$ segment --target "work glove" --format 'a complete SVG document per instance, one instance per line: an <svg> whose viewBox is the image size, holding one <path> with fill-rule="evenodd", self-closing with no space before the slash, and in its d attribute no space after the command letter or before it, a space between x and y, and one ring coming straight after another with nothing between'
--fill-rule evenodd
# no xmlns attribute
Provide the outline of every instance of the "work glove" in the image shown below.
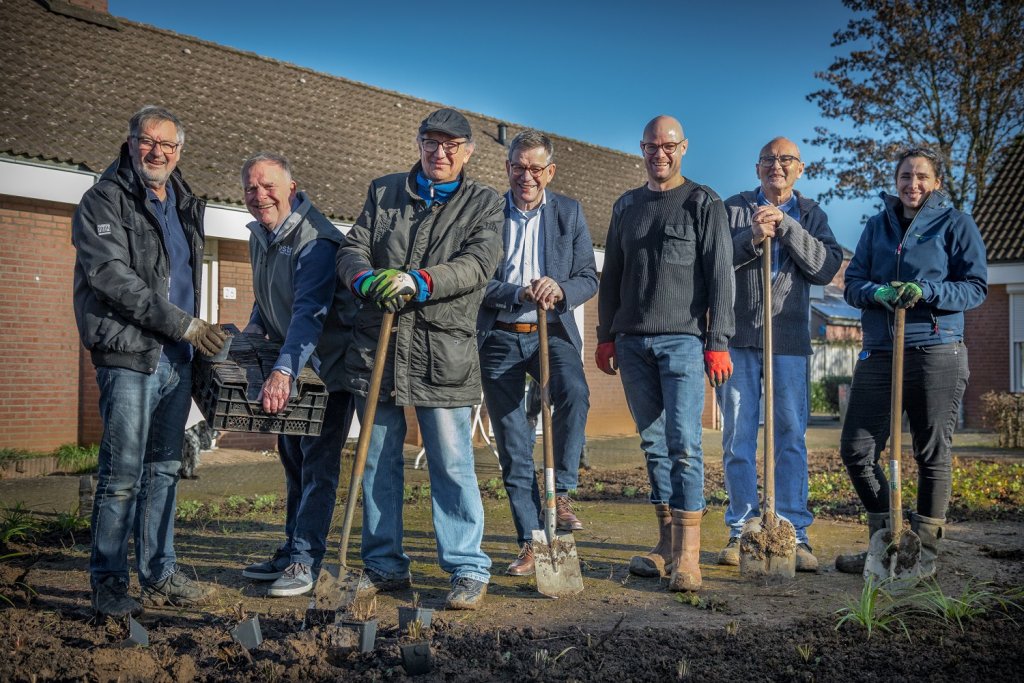
<svg viewBox="0 0 1024 683"><path fill-rule="evenodd" d="M704 356L706 373L712 387L716 387L725 383L731 376L733 372L733 365L728 351L705 351Z"/></svg>
<svg viewBox="0 0 1024 683"><path fill-rule="evenodd" d="M390 312L396 312L402 308L409 299L417 295L418 291L416 280L408 273L395 269L386 269L381 271L375 276L375 280L370 289L370 295L372 300L379 309Z"/></svg>
<svg viewBox="0 0 1024 683"><path fill-rule="evenodd" d="M899 294L894 286L887 284L881 286L876 289L873 295L874 300L890 311L893 311L899 297Z"/></svg>
<svg viewBox="0 0 1024 683"><path fill-rule="evenodd" d="M615 345L613 341L609 341L598 344L595 351L595 361L599 369L605 373L611 375L617 374L618 365L617 367Z"/></svg>
<svg viewBox="0 0 1024 683"><path fill-rule="evenodd" d="M895 306L906 309L911 308L923 297L923 291L921 286L914 282L908 282L904 283L895 281L890 284L895 290L897 294L897 298L894 303Z"/></svg>
<svg viewBox="0 0 1024 683"><path fill-rule="evenodd" d="M197 317L192 319L182 338L187 341L204 355L209 357L215 355L223 348L228 337L227 333L222 330L219 325L213 325Z"/></svg>
<svg viewBox="0 0 1024 683"><path fill-rule="evenodd" d="M372 295L371 291L378 278L378 274L384 272L380 270L366 270L361 273L353 280L351 288L354 294L363 299L368 300L372 300Z"/></svg>

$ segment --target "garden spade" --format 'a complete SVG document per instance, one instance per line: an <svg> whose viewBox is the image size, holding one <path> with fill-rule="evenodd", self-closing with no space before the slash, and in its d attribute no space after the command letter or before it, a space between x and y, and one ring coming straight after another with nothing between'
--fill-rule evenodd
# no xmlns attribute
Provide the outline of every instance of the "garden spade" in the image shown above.
<svg viewBox="0 0 1024 683"><path fill-rule="evenodd" d="M770 577L795 578L796 548L795 529L789 521L777 515L775 509L775 486L773 366L771 274L772 238L766 237L762 243L763 325L763 360L764 416L763 498L760 517L752 517L745 522L740 539L740 575L747 577Z"/></svg>
<svg viewBox="0 0 1024 683"><path fill-rule="evenodd" d="M383 312L375 357L365 404L352 471L342 530L338 565L324 565L319 572L309 610L321 615L333 624L335 612L344 608L354 600L360 575L360 571L349 571L347 567L347 553L354 514L366 461L388 350L395 314L391 312Z"/></svg>
<svg viewBox="0 0 1024 683"><path fill-rule="evenodd" d="M556 533L556 515L552 424L551 419L549 355L546 312L539 304L537 308L540 358L540 384L542 403L541 409L543 432L545 498L544 503L544 530L533 530L533 547L535 559L535 575L538 591L543 594L554 598L575 595L583 590L581 571L574 538L571 532Z"/></svg>
<svg viewBox="0 0 1024 683"><path fill-rule="evenodd" d="M889 481L890 528L877 531L870 539L863 573L865 580L897 582L913 582L920 573L921 541L915 532L903 529L901 483L902 392L906 308L897 308L895 314L895 326L892 356Z"/></svg>

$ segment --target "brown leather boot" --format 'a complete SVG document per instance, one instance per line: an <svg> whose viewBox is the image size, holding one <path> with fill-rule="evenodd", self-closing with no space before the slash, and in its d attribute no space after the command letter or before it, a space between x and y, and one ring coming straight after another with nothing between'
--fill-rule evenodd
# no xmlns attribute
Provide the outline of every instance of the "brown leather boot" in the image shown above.
<svg viewBox="0 0 1024 683"><path fill-rule="evenodd" d="M629 566L629 572L634 575L644 577L660 577L669 575L665 568L670 567L672 551L671 523L672 517L668 504L655 504L655 509L659 526L659 539L657 544L648 554L632 556Z"/></svg>
<svg viewBox="0 0 1024 683"><path fill-rule="evenodd" d="M701 589L702 581L699 564L700 538L700 526L703 515L703 510L695 511L672 510L672 567L669 591L695 591Z"/></svg>

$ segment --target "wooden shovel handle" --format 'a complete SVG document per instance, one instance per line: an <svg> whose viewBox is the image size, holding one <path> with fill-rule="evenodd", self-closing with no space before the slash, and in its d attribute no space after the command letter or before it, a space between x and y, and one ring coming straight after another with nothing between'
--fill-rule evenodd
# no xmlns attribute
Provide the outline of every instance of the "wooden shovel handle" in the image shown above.
<svg viewBox="0 0 1024 683"><path fill-rule="evenodd" d="M901 466L902 408L905 327L905 308L897 308L895 314L895 324L892 357L890 434L889 454L890 520L893 544L898 543L902 530Z"/></svg>
<svg viewBox="0 0 1024 683"><path fill-rule="evenodd" d="M537 307L539 346L542 431L542 438L544 462L545 500L545 521L547 536L549 542L554 538L555 502L553 436L551 418L550 391L550 360L548 342L547 312L538 303Z"/></svg>
<svg viewBox="0 0 1024 683"><path fill-rule="evenodd" d="M382 381L395 314L394 312L385 312L382 317L375 357L362 418L360 422L360 431L352 471L342 530L342 536L339 554L339 562L342 567L346 566L348 547L355 507L364 470Z"/></svg>
<svg viewBox="0 0 1024 683"><path fill-rule="evenodd" d="M762 244L763 330L763 361L764 421L764 501L762 515L769 513L774 519L775 507L774 406L773 378L772 305L772 238L766 236Z"/></svg>

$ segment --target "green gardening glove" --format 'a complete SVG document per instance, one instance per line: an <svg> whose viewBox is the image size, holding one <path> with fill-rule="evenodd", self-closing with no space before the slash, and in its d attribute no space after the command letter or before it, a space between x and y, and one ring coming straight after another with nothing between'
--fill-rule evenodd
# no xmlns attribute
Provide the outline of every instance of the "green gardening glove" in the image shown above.
<svg viewBox="0 0 1024 683"><path fill-rule="evenodd" d="M396 269L385 269L378 273L370 289L370 297L380 310L396 312L402 308L408 299L415 296L417 292L416 282L410 274Z"/></svg>
<svg viewBox="0 0 1024 683"><path fill-rule="evenodd" d="M894 302L897 307L906 309L911 308L923 297L923 291L920 285L914 282L908 282L904 283L898 282L892 282L891 285L897 292L897 300Z"/></svg>
<svg viewBox="0 0 1024 683"><path fill-rule="evenodd" d="M894 311L899 295L895 287L887 284L883 285L876 289L873 295L874 300L890 311Z"/></svg>

